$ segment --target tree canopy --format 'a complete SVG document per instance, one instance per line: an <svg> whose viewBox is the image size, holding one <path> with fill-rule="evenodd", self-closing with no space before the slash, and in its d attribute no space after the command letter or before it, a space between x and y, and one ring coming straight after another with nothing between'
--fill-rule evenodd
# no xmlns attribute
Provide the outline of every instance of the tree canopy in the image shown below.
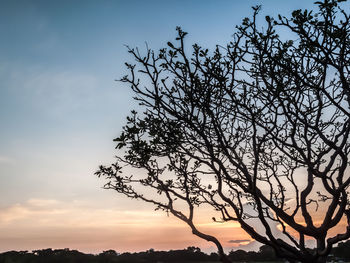
<svg viewBox="0 0 350 263"><path fill-rule="evenodd" d="M114 190L129 197L150 203L187 223L194 234L216 245L222 262L230 262L217 238L201 231L194 223L195 212L199 206L208 205L214 209L213 220L217 222L237 222L254 239L272 248L277 255L290 261L313 262L324 262L335 244L350 237L349 175L350 89L350 32L349 15L338 0L326 0L315 3L317 10L294 10L290 17L279 16L275 18L266 15L264 26L257 23L260 7L254 7L252 18L245 18L237 28L231 42L212 51L194 44L190 52L185 45L186 32L178 28L176 42L168 42L168 46L158 51L147 49L144 55L138 48L127 48L137 64L125 63L131 73L120 80L129 85L135 94L134 98L140 105L142 112L132 111L120 136L114 140L118 151L115 164L100 167L96 174L107 179L105 188ZM312 240L316 249L308 249Z"/></svg>

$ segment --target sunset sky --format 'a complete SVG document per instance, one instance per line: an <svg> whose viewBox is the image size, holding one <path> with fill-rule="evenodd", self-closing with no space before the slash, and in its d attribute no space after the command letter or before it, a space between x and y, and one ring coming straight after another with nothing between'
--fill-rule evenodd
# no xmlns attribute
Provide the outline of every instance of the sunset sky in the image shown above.
<svg viewBox="0 0 350 263"><path fill-rule="evenodd" d="M124 63L132 60L123 45L138 46L143 50L147 41L149 47L157 50L176 37L175 27L180 26L189 33L186 44L190 45L196 42L205 47L214 48L216 44L224 44L229 41L237 24L252 13L250 7L257 4L263 4L262 18L266 14L275 15L279 13L287 15L294 9L312 7L312 1L250 0L233 0L207 1L199 0L101 1L64 1L0 0L0 228L0 251L67 247L87 252L100 252L107 249L114 249L119 252L153 249L179 249L194 245L210 252L212 245L192 235L190 230L181 222L140 202L129 200L111 191L101 189L104 181L93 176L100 164L108 164L113 161L114 149L113 139L118 135L128 113L135 105L127 86L114 81L126 73ZM219 233L220 239L228 250L234 246L255 246L237 225L218 225L211 222L209 214L204 212L199 221L202 228L212 233Z"/></svg>

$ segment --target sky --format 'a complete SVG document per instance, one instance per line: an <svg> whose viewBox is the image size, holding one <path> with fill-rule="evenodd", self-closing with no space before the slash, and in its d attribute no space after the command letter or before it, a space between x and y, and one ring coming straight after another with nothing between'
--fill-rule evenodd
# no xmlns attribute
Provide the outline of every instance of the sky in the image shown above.
<svg viewBox="0 0 350 263"><path fill-rule="evenodd" d="M243 18L252 14L251 7L261 3L263 15L289 14L292 10L300 8L311 8L314 1L248 0L185 0L172 1L166 0L65 1L0 0L0 230L0 251L67 247L81 251L97 253L111 248L119 252L153 249L180 249L194 245L208 251L213 250L212 245L195 237L185 225L146 204L125 198L112 191L102 190L104 181L93 176L99 165L112 163L115 153L113 139L118 136L130 110L136 107L129 89L122 83L114 81L126 73L124 63L132 60L124 45L144 49L146 41L150 48L157 50L176 37L176 25L189 33L185 43L189 46L196 43L213 50L216 44L224 45L230 40L235 28ZM217 225L204 216L198 221L202 228L212 233L217 233L227 250L238 245L247 249L258 246L236 225Z"/></svg>

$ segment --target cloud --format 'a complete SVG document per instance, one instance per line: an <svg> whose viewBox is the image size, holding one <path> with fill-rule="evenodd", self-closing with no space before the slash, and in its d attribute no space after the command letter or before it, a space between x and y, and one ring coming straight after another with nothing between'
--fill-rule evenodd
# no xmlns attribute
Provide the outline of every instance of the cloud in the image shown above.
<svg viewBox="0 0 350 263"><path fill-rule="evenodd" d="M64 71L58 72L43 71L41 72L35 72L29 75L25 84L26 91L32 94L32 98L39 106L52 111L56 114L70 110L74 110L93 104L93 103L97 94L97 86L98 88L97 80L94 76L82 73Z"/></svg>
<svg viewBox="0 0 350 263"><path fill-rule="evenodd" d="M253 240L245 239L240 239L238 240L229 240L228 243L232 243L236 244L241 243L251 242Z"/></svg>
<svg viewBox="0 0 350 263"><path fill-rule="evenodd" d="M240 244L233 249L237 250L240 249L248 251L258 251L259 249L263 244L254 240L251 240L248 244L246 243Z"/></svg>
<svg viewBox="0 0 350 263"><path fill-rule="evenodd" d="M3 225L15 225L25 227L31 227L33 223L37 227L61 227L90 228L104 228L121 226L124 227L131 226L135 228L140 228L145 227L145 223L150 226L155 226L161 223L164 225L164 221L168 221L164 214L151 211L118 210L111 208L102 208L90 207L86 204L78 201L73 201L67 202L51 199L32 198L22 203L17 203L0 210L0 227Z"/></svg>
<svg viewBox="0 0 350 263"><path fill-rule="evenodd" d="M19 110L16 108L25 108L28 114L35 110L39 110L51 116L63 115L69 112L88 108L94 106L98 97L101 93L100 84L98 78L94 75L87 72L83 72L68 68L64 70L57 70L45 68L39 65L35 66L26 67L9 62L10 63L0 63L0 77L4 84L5 89L9 91L3 94L13 100L11 108L5 108L5 110ZM4 72L1 72L2 68Z"/></svg>
<svg viewBox="0 0 350 263"><path fill-rule="evenodd" d="M54 200L36 199L30 199L24 203L17 203L0 210L0 226L4 224L8 225L11 224L15 224L19 222L23 222L30 221L40 223L45 218L54 217L60 214L64 214L66 211L57 207L58 201Z"/></svg>
<svg viewBox="0 0 350 263"><path fill-rule="evenodd" d="M60 204L60 202L56 200L52 199L40 199L32 198L27 201L27 204L37 207L45 207L52 206Z"/></svg>
<svg viewBox="0 0 350 263"><path fill-rule="evenodd" d="M236 228L240 228L240 224L236 222L225 223L211 222L206 222L204 223L197 223L196 225L199 227L216 228L216 229L221 228L231 228L229 229Z"/></svg>
<svg viewBox="0 0 350 263"><path fill-rule="evenodd" d="M19 219L24 218L28 215L29 212L28 209L27 209L23 207L19 204L16 204L12 206L2 210L1 212L0 210L0 223L4 223L6 224L15 221Z"/></svg>
<svg viewBox="0 0 350 263"><path fill-rule="evenodd" d="M0 250L24 250L39 249L45 247L69 247L85 251L99 251L111 248L126 251L144 250L153 247L159 249L182 248L192 245L205 244L207 243L194 236L186 225L173 217L169 217L164 213L140 209L136 211L131 208L127 210L120 210L116 207L97 207L85 202L77 200L60 200L40 198L32 198L27 201L0 208Z"/></svg>

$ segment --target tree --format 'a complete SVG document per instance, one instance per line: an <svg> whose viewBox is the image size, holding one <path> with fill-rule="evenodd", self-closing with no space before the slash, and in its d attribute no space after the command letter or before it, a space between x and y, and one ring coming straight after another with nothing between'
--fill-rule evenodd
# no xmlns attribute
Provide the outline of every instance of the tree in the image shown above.
<svg viewBox="0 0 350 263"><path fill-rule="evenodd" d="M267 245L264 245L259 248L259 256L261 260L272 261L276 259L276 257L274 252L272 248L271 247Z"/></svg>
<svg viewBox="0 0 350 263"><path fill-rule="evenodd" d="M339 257L343 259L350 259L350 240L349 240L345 242L340 242L337 247L333 248L332 253L337 257Z"/></svg>
<svg viewBox="0 0 350 263"><path fill-rule="evenodd" d="M327 256L335 244L350 237L350 208L348 202L349 175L350 89L350 37L349 14L345 12L340 0L326 0L315 3L318 11L296 10L288 17L273 18L266 15L264 28L257 24L260 7L254 7L252 19L245 18L236 31L231 42L224 47L218 45L213 52L194 44L190 56L184 42L187 33L177 28L178 35L175 43L168 42L168 47L156 52L147 48L145 55L141 54L138 49L128 48L129 53L135 58L136 64L125 64L131 73L122 78L122 82L129 84L142 110L141 114L133 110L120 136L115 139L118 155L114 164L100 167L96 174L107 178L106 189L112 189L128 197L151 203L187 223L195 235L215 244L222 262L229 262L218 239L199 230L194 223L194 212L203 205L209 205L220 214L220 219L214 216L212 220L223 222L236 221L254 239L273 248L277 256L293 261L310 262L325 262ZM316 244L314 250L307 248L312 240ZM336 228L338 234L329 233Z"/></svg>

